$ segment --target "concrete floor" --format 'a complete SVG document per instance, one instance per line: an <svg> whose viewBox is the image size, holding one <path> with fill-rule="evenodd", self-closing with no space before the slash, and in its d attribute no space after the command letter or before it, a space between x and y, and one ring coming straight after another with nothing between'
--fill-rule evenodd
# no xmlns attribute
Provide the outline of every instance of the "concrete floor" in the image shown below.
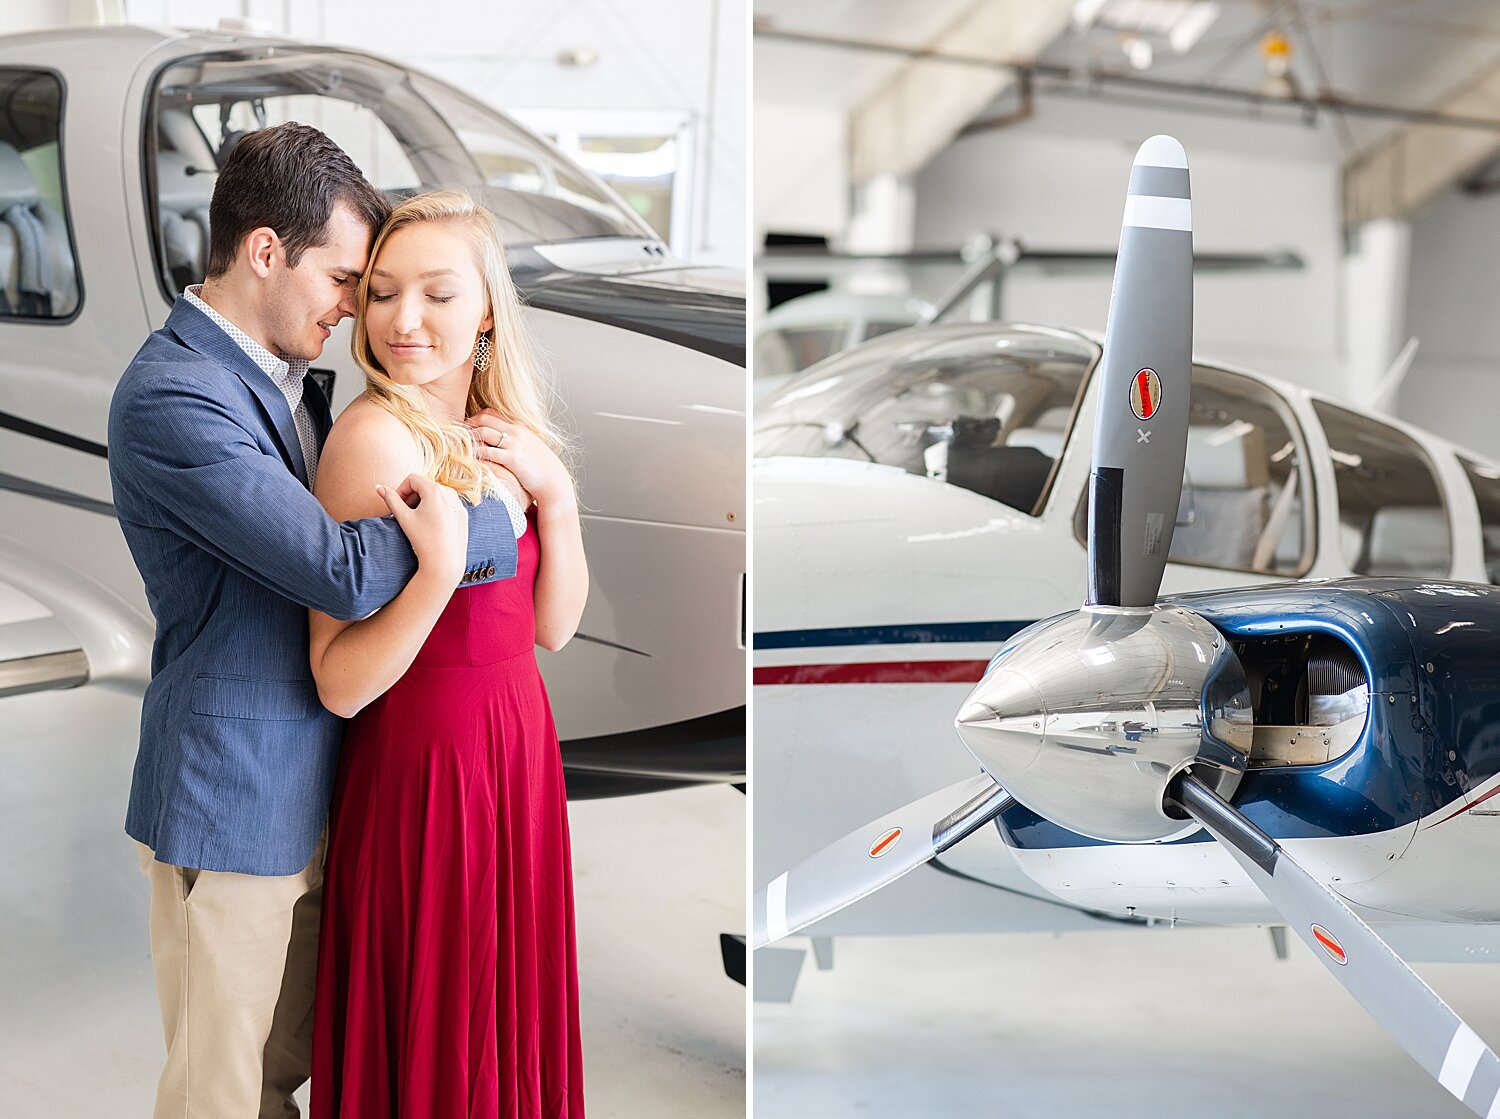
<svg viewBox="0 0 1500 1119"><path fill-rule="evenodd" d="M1470 1115L1388 1039L1294 937L1287 961L1276 961L1265 930L1182 930L1153 932L866 938L836 939L834 970L817 973L807 959L793 1003L755 1006L754 1111L756 1119L926 1119L938 1115L981 1115L998 1119L1302 1119L1442 1119ZM1418 971L1491 1045L1500 1040L1500 969L1477 964L1419 965Z"/></svg>
<svg viewBox="0 0 1500 1119"><path fill-rule="evenodd" d="M148 1115L163 1054L146 931L147 888L122 827L139 702L93 688L0 700L0 846L8 855L0 875L0 1115L10 1119L85 1119ZM723 1117L744 1115L744 989L722 975L717 936L743 930L745 798L728 787L718 786L572 804L587 1097L594 1117Z"/></svg>

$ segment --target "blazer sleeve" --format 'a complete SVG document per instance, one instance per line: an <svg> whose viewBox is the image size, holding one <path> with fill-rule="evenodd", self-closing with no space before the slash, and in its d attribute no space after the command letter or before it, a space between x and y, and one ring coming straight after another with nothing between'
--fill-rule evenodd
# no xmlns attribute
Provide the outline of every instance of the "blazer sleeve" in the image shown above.
<svg viewBox="0 0 1500 1119"><path fill-rule="evenodd" d="M172 531L288 599L348 621L369 615L395 597L414 573L418 563L405 535L391 516L336 523L279 457L267 454L231 408L192 376L193 367L158 366L153 377L136 377L126 391L117 392L110 414L109 447L110 470L121 515ZM470 508L467 570L476 574L469 584L515 575L517 542L502 502L487 501Z"/></svg>

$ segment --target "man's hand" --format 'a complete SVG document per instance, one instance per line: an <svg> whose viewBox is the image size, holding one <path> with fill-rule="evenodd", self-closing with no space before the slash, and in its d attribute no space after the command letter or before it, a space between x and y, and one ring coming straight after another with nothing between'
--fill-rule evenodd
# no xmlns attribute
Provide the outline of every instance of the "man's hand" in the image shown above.
<svg viewBox="0 0 1500 1119"><path fill-rule="evenodd" d="M399 497L409 508L416 508L419 502L419 497L412 483L419 475L411 474L401 483L396 492Z"/></svg>
<svg viewBox="0 0 1500 1119"><path fill-rule="evenodd" d="M576 505L576 496L571 476L558 457L537 434L527 427L504 418L494 409L486 409L469 417L465 421L474 432L479 444L477 454L481 462L506 469L542 509L563 505Z"/></svg>
<svg viewBox="0 0 1500 1119"><path fill-rule="evenodd" d="M505 489L519 501L523 509L527 508L533 501L533 497L510 470L494 462L482 462L483 468L490 472L500 484Z"/></svg>
<svg viewBox="0 0 1500 1119"><path fill-rule="evenodd" d="M419 568L456 585L464 571L468 540L468 520L463 504L455 491L422 475L412 474L394 491L382 486L375 487L407 537L418 559ZM409 492L415 499L404 497Z"/></svg>

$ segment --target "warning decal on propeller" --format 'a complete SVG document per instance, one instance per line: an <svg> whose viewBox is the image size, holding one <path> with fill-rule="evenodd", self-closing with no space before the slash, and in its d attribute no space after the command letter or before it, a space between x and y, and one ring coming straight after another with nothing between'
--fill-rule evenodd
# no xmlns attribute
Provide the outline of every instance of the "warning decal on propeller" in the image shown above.
<svg viewBox="0 0 1500 1119"><path fill-rule="evenodd" d="M1131 386L1130 402L1133 413L1140 420L1148 420L1158 411L1161 400L1160 380L1155 370L1150 368L1142 368L1136 374Z"/></svg>
<svg viewBox="0 0 1500 1119"><path fill-rule="evenodd" d="M1335 961L1341 965L1347 964L1347 955L1335 937L1323 927L1315 923L1311 927L1311 932L1318 943Z"/></svg>
<svg viewBox="0 0 1500 1119"><path fill-rule="evenodd" d="M891 849L901 837L903 829L899 826L891 829L880 836L872 845L869 850L869 856L873 858L879 857Z"/></svg>

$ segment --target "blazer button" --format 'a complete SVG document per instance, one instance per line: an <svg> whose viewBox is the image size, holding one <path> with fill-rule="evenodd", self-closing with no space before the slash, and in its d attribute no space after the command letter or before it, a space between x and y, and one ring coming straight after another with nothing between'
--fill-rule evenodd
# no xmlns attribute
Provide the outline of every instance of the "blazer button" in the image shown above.
<svg viewBox="0 0 1500 1119"><path fill-rule="evenodd" d="M496 573L496 569L494 565L488 565L484 571L483 576L485 578L490 578L494 577Z"/></svg>

